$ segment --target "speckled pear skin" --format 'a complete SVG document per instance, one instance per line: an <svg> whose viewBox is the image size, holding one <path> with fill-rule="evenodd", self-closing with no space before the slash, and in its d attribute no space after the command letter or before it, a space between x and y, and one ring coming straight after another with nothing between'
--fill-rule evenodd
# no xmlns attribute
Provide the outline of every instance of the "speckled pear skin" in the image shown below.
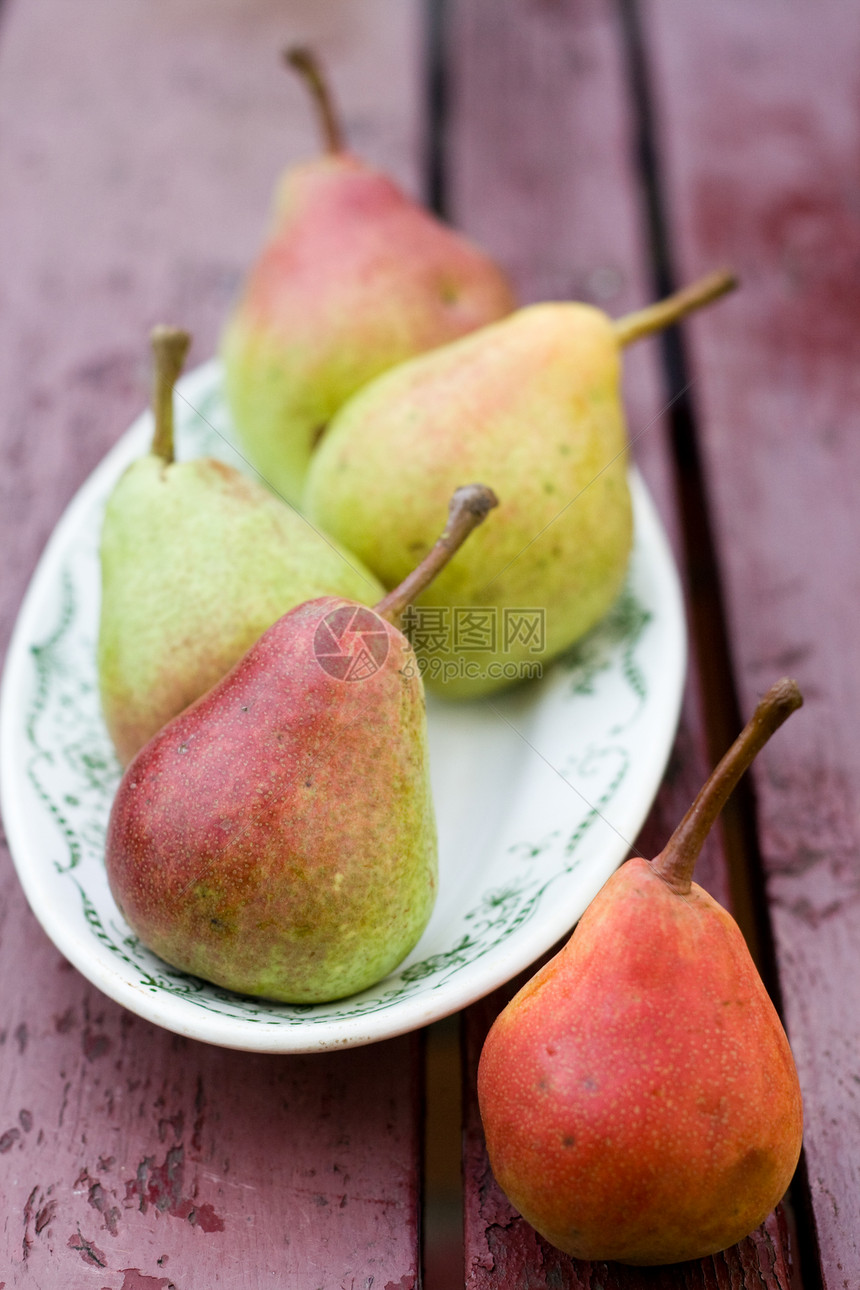
<svg viewBox="0 0 860 1290"><path fill-rule="evenodd" d="M699 1258L733 1245L756 1228L783 1196L799 1158L802 1130L801 1094L787 1039L734 919L696 883L687 896L677 896L644 859L624 863L592 902L566 946L524 986L496 1020L486 1040L479 1065L478 1092L490 1160L498 1182L518 1210L552 1244L579 1259L659 1264Z"/></svg>
<svg viewBox="0 0 860 1290"><path fill-rule="evenodd" d="M271 486L290 502L298 504L312 448L332 416L351 394L376 375L408 357L448 341L511 311L517 304L503 272L474 245L412 201L388 178L347 153L336 153L290 168L280 186L272 230L222 338L226 397L243 449Z"/></svg>
<svg viewBox="0 0 860 1290"><path fill-rule="evenodd" d="M486 674L492 666L551 659L581 636L602 617L617 596L625 575L632 539L632 510L627 480L626 433L619 392L620 356L610 320L600 311L584 304L552 303L531 306L377 378L349 401L334 419L310 466L304 501L305 511L355 551L388 587L396 585L433 542L454 486L475 477L490 485L502 502L499 521L478 531L418 600L419 606L534 608L546 610L546 648L535 655L532 641L516 640L505 652L500 621L496 652L423 649L426 683L451 697L472 697L496 690L508 680ZM460 653L479 675L455 676L440 684L439 668Z"/></svg>
<svg viewBox="0 0 860 1290"><path fill-rule="evenodd" d="M358 681L335 680L313 654L316 626L330 611L353 602L323 597L293 609L270 628L218 685L158 734L135 758L121 782L109 820L106 859L110 887L124 916L142 941L169 963L228 989L285 1002L312 1003L337 999L370 986L394 968L417 942L431 912L437 887L436 829L429 785L423 687L406 639L388 623L389 653L378 671Z"/></svg>
<svg viewBox="0 0 860 1290"><path fill-rule="evenodd" d="M108 500L101 541L102 597L98 646L98 671L103 713L120 761L125 765L160 728L218 681L273 622L294 605L327 593L376 602L383 590L358 559L322 536L260 484L210 457L169 464L151 453L129 466Z"/></svg>

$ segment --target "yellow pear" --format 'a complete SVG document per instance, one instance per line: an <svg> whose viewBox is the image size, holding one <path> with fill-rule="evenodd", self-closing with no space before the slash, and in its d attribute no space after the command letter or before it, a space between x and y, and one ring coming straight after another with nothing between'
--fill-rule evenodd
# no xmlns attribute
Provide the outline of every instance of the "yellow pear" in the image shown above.
<svg viewBox="0 0 860 1290"><path fill-rule="evenodd" d="M627 439L620 387L622 347L727 291L735 282L729 274L716 273L660 303L615 322L594 306L569 302L532 304L463 338L402 364L364 387L333 420L311 463L304 499L305 512L355 552L386 586L396 585L418 555L429 548L456 481L469 477L486 479L504 503L503 520L478 534L417 602L412 638L428 684L455 698L487 694L534 670L582 637L610 607L624 580L632 540L632 511L628 484Z"/></svg>

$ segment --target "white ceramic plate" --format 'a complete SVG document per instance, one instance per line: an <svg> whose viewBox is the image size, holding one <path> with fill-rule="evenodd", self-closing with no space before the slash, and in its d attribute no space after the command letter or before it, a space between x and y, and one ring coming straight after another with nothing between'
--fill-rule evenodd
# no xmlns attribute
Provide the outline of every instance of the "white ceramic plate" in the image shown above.
<svg viewBox="0 0 860 1290"><path fill-rule="evenodd" d="M197 1040L246 1050L303 1052L369 1043L419 1028L474 1001L531 963L569 929L629 849L659 785L675 732L684 680L686 635L679 584L670 551L646 488L633 472L636 538L627 587L607 620L542 679L484 703L428 703L433 780L440 839L440 891L433 917L418 945L395 973L360 995L320 1007L270 1004L229 993L171 968L147 950L124 923L110 895L103 862L105 826L120 772L100 715L94 662L99 603L98 546L104 502L124 467L148 449L152 425L148 414L140 417L84 484L57 525L31 583L10 646L3 685L0 783L5 824L20 880L35 915L58 948L97 988L144 1018ZM221 400L219 367L214 361L187 375L177 389L177 455L211 454L244 466L229 444L229 424Z"/></svg>

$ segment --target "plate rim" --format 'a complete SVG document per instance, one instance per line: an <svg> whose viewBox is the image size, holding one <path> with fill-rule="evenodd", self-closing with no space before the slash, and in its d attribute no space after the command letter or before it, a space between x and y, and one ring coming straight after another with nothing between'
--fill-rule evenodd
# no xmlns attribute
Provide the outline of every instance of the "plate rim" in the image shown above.
<svg viewBox="0 0 860 1290"><path fill-rule="evenodd" d="M59 516L31 575L10 635L0 688L0 804L14 867L32 913L54 946L97 989L144 1020L199 1042L245 1051L269 1053L305 1053L366 1045L406 1034L469 1006L531 965L569 931L581 913L572 922L562 903L554 919L545 917L520 933L502 973L492 951L468 965L467 989L456 973L423 996L389 1004L355 1017L271 1026L193 1006L193 1000L149 991L122 975L112 962L91 956L73 924L65 923L55 902L43 902L39 872L27 864L28 843L26 822L15 798L12 776L20 732L15 694L32 683L22 675L30 656L43 583L55 576L80 512L90 510L104 480L116 478L124 463L137 457L136 441L152 418L146 410L135 418L75 491ZM669 670L671 709L660 727L661 746L653 751L655 771L637 800L638 831L660 787L678 727L686 680L688 649L684 599L679 572L656 505L635 463L628 468L638 536L653 557L648 568L660 588L654 599L664 613L677 658ZM208 385L220 375L220 361L211 359L188 372L177 385L180 394ZM588 867L588 903L624 859L607 850L607 861ZM337 1034L325 1033L336 1026Z"/></svg>

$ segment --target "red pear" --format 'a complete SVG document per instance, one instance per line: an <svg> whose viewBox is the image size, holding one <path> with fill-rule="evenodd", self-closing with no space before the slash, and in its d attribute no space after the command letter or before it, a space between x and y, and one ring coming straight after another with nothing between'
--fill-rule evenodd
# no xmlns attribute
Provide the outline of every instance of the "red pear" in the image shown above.
<svg viewBox="0 0 860 1290"><path fill-rule="evenodd" d="M505 275L479 248L411 199L388 177L345 149L339 123L318 63L308 50L291 48L285 58L306 79L319 109L326 149L322 156L288 169L279 185L272 228L226 329L222 346L227 400L243 448L268 482L290 502L298 505L310 457L332 414L364 383L403 360L461 336L510 312L517 303Z"/></svg>
<svg viewBox="0 0 860 1290"><path fill-rule="evenodd" d="M456 491L446 531L413 575L372 609L335 596L307 601L278 619L219 683L161 730L132 761L117 791L108 826L106 862L111 890L128 923L144 943L170 964L232 990L288 1002L315 1003L342 997L379 981L414 947L430 915L436 891L436 835L428 772L423 685L410 645L395 624L405 606L497 502L491 491L476 485Z"/></svg>
<svg viewBox="0 0 860 1290"><path fill-rule="evenodd" d="M787 1038L734 919L690 877L702 842L738 779L771 734L802 701L795 682L784 680L774 686L710 778L665 849L653 862L632 858L602 887L563 949L522 988L496 1020L486 1040L479 1065L478 1090L490 1161L500 1186L527 1220L552 1244L577 1258L648 1265L700 1258L728 1247L756 1228L783 1196L799 1159L802 1130L801 1092Z"/></svg>

